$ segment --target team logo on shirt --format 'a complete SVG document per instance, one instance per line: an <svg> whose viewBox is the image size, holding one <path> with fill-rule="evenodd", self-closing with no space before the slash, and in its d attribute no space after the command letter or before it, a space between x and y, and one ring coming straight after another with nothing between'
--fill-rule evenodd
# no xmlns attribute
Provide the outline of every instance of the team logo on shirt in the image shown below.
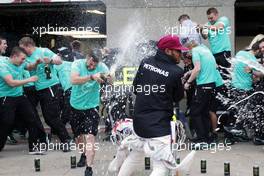
<svg viewBox="0 0 264 176"><path fill-rule="evenodd" d="M147 64L145 63L143 67L146 69L148 69L150 71L157 73L166 77L168 77L169 76L169 72L167 71L165 71L159 68L153 66L149 64Z"/></svg>

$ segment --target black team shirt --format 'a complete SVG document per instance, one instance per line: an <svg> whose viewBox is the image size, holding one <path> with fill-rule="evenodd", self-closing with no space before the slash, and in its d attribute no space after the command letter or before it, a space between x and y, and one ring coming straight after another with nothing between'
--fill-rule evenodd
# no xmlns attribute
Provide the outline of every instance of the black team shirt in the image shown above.
<svg viewBox="0 0 264 176"><path fill-rule="evenodd" d="M151 138L165 136L171 134L170 125L171 118L173 114L173 103L178 103L182 99L184 95L184 91L181 79L183 75L183 71L175 62L175 61L163 52L158 50L156 55L152 57L142 60L135 78L133 84L134 88L134 92L136 95L135 108L135 112L133 122L134 129L136 134L141 137L146 138Z"/></svg>

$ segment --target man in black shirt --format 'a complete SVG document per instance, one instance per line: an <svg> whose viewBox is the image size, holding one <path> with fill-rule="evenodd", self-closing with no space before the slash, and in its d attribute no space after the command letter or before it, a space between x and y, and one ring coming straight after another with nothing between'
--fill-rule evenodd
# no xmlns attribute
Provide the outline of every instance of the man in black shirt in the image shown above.
<svg viewBox="0 0 264 176"><path fill-rule="evenodd" d="M153 170L151 176L163 176L167 175L168 169L164 163L175 166L176 164L170 149L171 143L171 130L170 123L173 113L174 103L178 103L183 97L184 91L181 79L183 75L183 70L176 64L179 64L181 57L181 50L188 50L182 46L177 36L168 35L160 39L157 45L158 49L157 53L155 56L142 60L133 83L134 91L136 95L135 109L135 113L133 121L133 125L135 134L125 138L118 150L116 157L109 166L109 171L115 171L119 170L118 176L131 176L137 168L144 153L152 158L153 162ZM125 156L124 149L128 148L132 150L126 159Z"/></svg>
<svg viewBox="0 0 264 176"><path fill-rule="evenodd" d="M136 95L134 125L134 129L137 135L144 138L152 138L164 136L171 134L170 129L170 121L173 114L173 103L177 103L183 98L184 92L181 80L181 78L183 75L183 70L176 64L179 64L181 57L181 50L187 50L179 43L179 38L170 35L161 39L158 44L159 51L158 49L156 56L144 59L141 63L136 76L133 83L134 91ZM150 91L145 91L146 87L150 87Z"/></svg>

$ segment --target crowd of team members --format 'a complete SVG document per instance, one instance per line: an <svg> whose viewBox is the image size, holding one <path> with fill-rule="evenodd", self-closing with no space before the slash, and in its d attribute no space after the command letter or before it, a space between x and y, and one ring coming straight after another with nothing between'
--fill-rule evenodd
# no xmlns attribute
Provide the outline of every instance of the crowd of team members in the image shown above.
<svg viewBox="0 0 264 176"><path fill-rule="evenodd" d="M85 57L79 52L80 42L76 41L72 42L73 51L70 52L70 56L66 57L65 62L59 54L56 54L47 48L36 47L34 41L29 37L24 37L18 43L19 47L14 47L11 52L10 57L0 56L0 129L0 150L4 148L8 136L12 131L16 120L19 119L28 132L29 154L43 154L45 151L40 146L48 143L46 133L37 110L37 106L39 103L45 123L51 128L52 133L56 134L61 142L61 149L65 152L70 151L70 147L74 139L84 147L81 150L83 153L77 166L82 167L87 165L86 174L92 174L92 165L95 152L95 137L98 131L99 117L98 113L100 98L100 84L104 82L101 74L107 74L108 70L107 66L99 61L102 57L101 50L93 50ZM0 42L1 55L4 54L7 48L7 40L1 37ZM74 135L73 139L69 134L65 127L68 122L70 123ZM90 148L85 147L89 143Z"/></svg>
<svg viewBox="0 0 264 176"><path fill-rule="evenodd" d="M36 108L39 103L46 123L59 138L62 143L68 146L73 142L65 126L69 121L77 143L92 144L89 150L85 147L78 166L86 166L85 175L92 175L92 166L95 153L95 137L98 131L99 118L100 84L104 82L102 75L109 72L107 66L99 61L102 57L100 50L94 50L85 57L78 50L81 44L75 40L72 45L71 59L64 60L58 55L47 48L36 47L32 38L24 37L18 43L19 47L13 48L10 57L0 56L0 150L2 150L8 137L12 130L16 119L22 120L29 134L28 141L30 154L38 154L43 152L35 144L47 143L46 133ZM169 36L162 38L158 44L158 51L156 57L161 60L150 59L141 61L151 64L163 63L164 58L167 62L176 65L181 53L178 51L188 49L192 51L184 55L185 73L183 77L180 69L177 71L169 70L177 75L176 81L182 77L183 83L177 82L176 89L169 93L173 94L176 104L182 97L184 87L187 93L187 104L196 134L196 138L192 140L197 143L210 143L216 136L217 118L216 113L218 106L216 94L225 92L224 80L230 76L227 70L232 66L228 61L231 56L231 45L228 32L230 27L228 18L219 16L217 9L211 7L207 12L209 22L204 26L197 25L202 35L197 32L182 37L181 44L177 43L180 39ZM150 102L142 103L156 95L147 96L137 92L134 127L137 135L144 138L163 137L170 133L168 117L164 117L164 128L159 124L151 124L156 121L149 121L150 115L145 114L144 108L150 109ZM234 65L231 84L237 94L248 94L253 88L253 77L263 77L262 73L251 68L243 62L238 61ZM255 42L247 51L240 51L236 54L236 58L249 61L257 62L256 56L264 52L264 39ZM190 19L189 15L182 15L179 19L180 25L190 27L197 26ZM133 84L145 85L149 78L140 78L140 69ZM7 40L0 37L0 51L2 56L7 48ZM157 113L153 101L151 113L151 117L163 118ZM208 39L211 49L202 44L201 37ZM180 47L176 50L174 46L184 44L188 48ZM63 151L69 151L69 147L63 147ZM171 110L167 110L164 106L166 112L171 115ZM170 62L172 57L177 61ZM156 77L154 73L148 73L151 75ZM156 130L151 128L156 125ZM164 70L171 68L164 67ZM219 30L223 31L220 35Z"/></svg>
<svg viewBox="0 0 264 176"><path fill-rule="evenodd" d="M216 110L226 110L226 108L222 102L226 101L225 98L232 100L230 103L234 103L246 97L242 95L250 95L255 91L256 83L261 85L263 75L264 74L256 70L248 63L258 64L257 58L263 58L264 52L264 39L263 35L257 36L245 50L240 51L235 55L234 59L231 59L231 47L229 35L230 33L230 26L228 18L224 17L220 17L216 8L210 8L207 12L209 22L205 26L195 25L187 14L180 16L179 21L185 27L195 26L198 28L198 32L190 33L193 35L184 36L183 43L191 49L191 52L184 53L184 70L185 74L183 78L187 96L187 109L190 110L190 116L197 135L196 142L204 142L206 143L217 140L217 135L216 131L217 127L217 121ZM264 144L263 135L264 133L260 122L264 112L260 112L260 114L257 118L255 114L255 121L260 121L253 128L258 132L254 134L260 145L260 143ZM242 132L241 130L244 122L247 117L239 118L238 117L239 123L233 121L236 125L233 131ZM263 103L259 97L249 101L255 105L263 106ZM241 111L246 107L240 106L237 113L232 115L236 117L247 115ZM201 38L208 39L210 45L210 49L201 43ZM258 86L258 90L262 90L261 86ZM210 120L208 120L208 112L209 114ZM193 24L188 26L188 23ZM215 68L217 68L215 73Z"/></svg>

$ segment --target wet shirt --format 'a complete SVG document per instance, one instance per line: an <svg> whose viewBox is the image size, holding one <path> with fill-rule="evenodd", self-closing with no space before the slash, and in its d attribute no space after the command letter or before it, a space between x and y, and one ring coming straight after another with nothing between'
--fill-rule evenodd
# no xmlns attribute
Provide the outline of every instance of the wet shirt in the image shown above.
<svg viewBox="0 0 264 176"><path fill-rule="evenodd" d="M30 77L30 75L29 71L25 70L23 72L23 79L26 79ZM24 87L30 87L34 86L34 83L32 82L25 84Z"/></svg>
<svg viewBox="0 0 264 176"><path fill-rule="evenodd" d="M9 58L5 56L1 56L0 54L0 60L8 60Z"/></svg>
<svg viewBox="0 0 264 176"><path fill-rule="evenodd" d="M65 91L71 88L72 86L71 81L70 79L72 62L64 61L63 62L61 65L54 65L54 67L57 73L59 80L64 91Z"/></svg>
<svg viewBox="0 0 264 176"><path fill-rule="evenodd" d="M231 51L231 47L230 36L231 30L229 21L227 17L223 16L224 17L221 17L212 25L216 26L219 24L223 24L224 26L224 28L217 31L218 30L209 30L208 33L208 38L211 48L212 53L215 54L220 53L224 51ZM211 24L212 23L208 22L208 25L211 26Z"/></svg>
<svg viewBox="0 0 264 176"><path fill-rule="evenodd" d="M11 75L12 76L14 80L22 80L23 78L23 73L26 64L22 64L21 66L17 66L11 63L9 60L5 59L6 60L0 60L0 98L3 97L14 97L21 96L23 93L23 86L13 87L9 86L5 81L4 78L9 75Z"/></svg>
<svg viewBox="0 0 264 176"><path fill-rule="evenodd" d="M216 87L219 87L223 85L224 83L219 71L219 70L216 69L215 76L216 80L215 83Z"/></svg>
<svg viewBox="0 0 264 176"><path fill-rule="evenodd" d="M253 81L252 74L250 73L245 72L245 67L248 65L242 62L238 60L242 59L246 61L258 62L255 56L249 52L245 51L239 51L236 55L236 59L238 59L236 62L235 60L234 69L232 75L232 86L238 89L245 90L249 90L253 89L252 84L253 86Z"/></svg>
<svg viewBox="0 0 264 176"><path fill-rule="evenodd" d="M210 83L214 83L216 80L216 62L214 57L209 49L204 45L200 45L192 49L192 61L194 64L194 66L196 62L200 62L201 69L196 79L197 86L198 85L206 84Z"/></svg>
<svg viewBox="0 0 264 176"><path fill-rule="evenodd" d="M99 106L100 100L100 85L97 81L92 80L80 85L72 85L72 90L70 99L70 103L72 107L78 110L87 110ZM77 73L82 77L92 75L98 73L107 73L110 71L104 63L98 63L98 64L94 70L88 70L87 66L86 59L80 59L75 61L74 61L71 68L71 73Z"/></svg>
<svg viewBox="0 0 264 176"><path fill-rule="evenodd" d="M133 126L136 134L141 137L146 138L151 138L165 136L171 134L170 126L170 122L172 118L173 112L173 103L177 103L183 98L184 92L183 86L181 80L182 75L183 77L183 70L168 56L162 51L158 51L156 56L147 58L142 61L140 65L137 73L135 78L133 82L134 91L136 95L135 107L135 111L133 121Z"/></svg>
<svg viewBox="0 0 264 176"><path fill-rule="evenodd" d="M38 76L38 81L35 82L36 91L37 90L41 90L50 87L59 83L59 80L56 74L56 72L53 64L50 64L46 65L50 68L51 74L51 79L47 79L46 73L45 72L45 68L46 64L42 63L37 66L36 70L30 71L30 75L33 76L35 75ZM46 58L52 59L53 58L57 55L47 48L40 48L36 47L36 49L32 54L32 55L26 58L26 62L29 63L35 63L37 59L41 59Z"/></svg>

